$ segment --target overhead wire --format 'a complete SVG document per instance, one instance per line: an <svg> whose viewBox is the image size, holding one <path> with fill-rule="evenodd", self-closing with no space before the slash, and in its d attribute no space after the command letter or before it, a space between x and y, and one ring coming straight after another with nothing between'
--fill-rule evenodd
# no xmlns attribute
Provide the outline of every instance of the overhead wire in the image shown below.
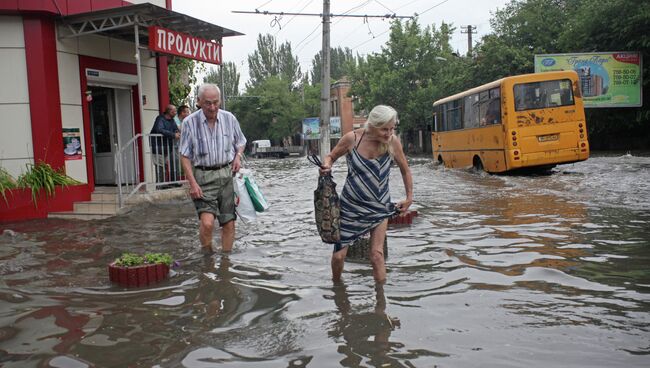
<svg viewBox="0 0 650 368"><path fill-rule="evenodd" d="M274 0L270 0L266 2L259 6L254 9L257 11L258 11L258 9L263 7L268 4L272 2Z"/></svg>
<svg viewBox="0 0 650 368"><path fill-rule="evenodd" d="M297 12L298 13L302 12L307 6L311 5L311 3L315 0L308 0L304 6ZM285 28L291 21L297 17L297 15L298 14L294 15L284 24ZM275 37L282 29L282 25L279 25L280 28L279 29L274 35Z"/></svg>
<svg viewBox="0 0 650 368"><path fill-rule="evenodd" d="M364 45L381 36L389 32L390 28L385 31L377 35L375 35L370 39L363 42L350 49L354 50L359 47ZM444 0L427 9L419 13L416 13L416 15L421 15L445 3L449 1L450 0Z"/></svg>
<svg viewBox="0 0 650 368"><path fill-rule="evenodd" d="M341 14L345 15L348 14L353 11L361 8L367 5L374 0L364 0L363 2L358 5L353 7L346 11ZM303 49L315 39L316 37L314 36L298 50L295 52L297 53ZM308 38L314 33L316 29L314 29L310 34L301 41L298 45L305 41ZM341 17L333 24L335 25L342 21L345 17ZM319 24L318 28L322 26L322 24Z"/></svg>

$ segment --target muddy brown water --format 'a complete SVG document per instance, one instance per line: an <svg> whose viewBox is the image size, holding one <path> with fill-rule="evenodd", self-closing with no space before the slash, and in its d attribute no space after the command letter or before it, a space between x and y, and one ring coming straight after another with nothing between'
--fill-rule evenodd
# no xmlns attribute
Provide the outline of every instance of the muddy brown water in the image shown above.
<svg viewBox="0 0 650 368"><path fill-rule="evenodd" d="M389 229L388 282L382 287L375 285L370 267L362 262L347 262L343 285L331 284L329 262L331 247L320 243L313 217L312 193L316 185L316 169L303 158L250 161L257 179L272 207L252 225L238 224L235 252L205 256L198 252L197 219L189 200L143 205L124 215L101 221L40 220L0 225L5 232L0 238L0 367L542 367L647 367L650 360L650 157L642 155L595 155L586 162L559 166L548 176L493 176L468 170L451 170L432 165L429 158L411 158L415 187L415 208L420 212L413 224ZM109 284L106 265L123 251L169 251L182 264L170 279L151 288L125 289ZM401 199L403 191L398 168L391 175L393 200ZM341 189L345 176L345 166L336 166L334 176Z"/></svg>

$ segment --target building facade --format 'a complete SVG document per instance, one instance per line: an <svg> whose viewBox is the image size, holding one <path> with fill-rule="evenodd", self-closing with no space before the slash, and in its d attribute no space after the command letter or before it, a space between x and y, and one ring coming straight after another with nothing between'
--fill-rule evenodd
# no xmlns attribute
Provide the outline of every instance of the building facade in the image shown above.
<svg viewBox="0 0 650 368"><path fill-rule="evenodd" d="M68 188L65 200L53 210L70 210L74 200L88 200L95 187L101 185L116 185L116 151L135 142L124 163L134 175L135 181L143 182L149 179L151 161L143 158L149 144L142 140L138 143L138 134L149 132L155 119L169 102L167 54L196 59L196 55L207 54L208 62L220 63L222 37L239 35L239 33L171 11L171 0L133 1L105 0L10 0L0 2L0 112L3 127L0 136L0 166L15 178L26 170L27 165L44 162L55 168L64 168L67 175L82 183ZM0 220L24 219L47 216L47 210L18 204L9 197L9 201L0 201ZM157 46L167 46L166 41L176 41L184 46L164 53L151 41L156 37L155 30L165 37ZM188 38L204 47L199 52L187 52ZM193 33L192 29L204 29L202 34Z"/></svg>

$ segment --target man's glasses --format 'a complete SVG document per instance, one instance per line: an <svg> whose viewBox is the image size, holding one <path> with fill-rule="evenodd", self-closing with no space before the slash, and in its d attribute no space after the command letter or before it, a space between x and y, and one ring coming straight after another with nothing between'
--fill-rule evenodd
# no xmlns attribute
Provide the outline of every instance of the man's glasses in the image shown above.
<svg viewBox="0 0 650 368"><path fill-rule="evenodd" d="M220 100L214 100L212 101L208 100L204 100L200 103L203 104L207 106L218 106L220 104Z"/></svg>

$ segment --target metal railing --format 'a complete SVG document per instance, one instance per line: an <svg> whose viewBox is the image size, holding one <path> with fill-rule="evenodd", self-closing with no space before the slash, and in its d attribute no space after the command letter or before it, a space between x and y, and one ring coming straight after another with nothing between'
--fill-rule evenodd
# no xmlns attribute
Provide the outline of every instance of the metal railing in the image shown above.
<svg viewBox="0 0 650 368"><path fill-rule="evenodd" d="M122 147L117 147L114 162L119 208L122 208L127 200L138 192L162 189L181 185L186 181L183 176L177 142L173 141L170 145L168 140L161 134L145 134L139 133L131 139ZM145 175L140 171L145 171L149 167L149 175ZM142 166L139 159L142 159Z"/></svg>

